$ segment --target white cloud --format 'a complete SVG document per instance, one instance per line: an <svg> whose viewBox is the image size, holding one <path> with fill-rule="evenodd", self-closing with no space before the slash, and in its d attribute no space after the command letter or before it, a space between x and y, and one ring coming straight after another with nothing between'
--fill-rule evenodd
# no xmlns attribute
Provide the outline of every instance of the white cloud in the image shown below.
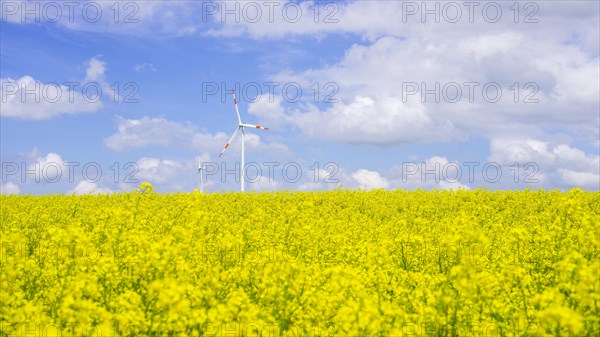
<svg viewBox="0 0 600 337"><path fill-rule="evenodd" d="M292 115L293 123L299 127L304 133L312 137L330 139L354 143L386 144L418 141L434 141L447 140L456 137L453 124L447 120L441 120L435 121L427 112L424 106L420 104L403 104L397 97L383 96L356 96L348 103L344 102L337 104L322 112L315 108L304 112L295 111Z"/></svg>
<svg viewBox="0 0 600 337"><path fill-rule="evenodd" d="M157 72L157 70L153 63L144 63L142 64L136 64L134 67L134 71L139 73L140 72Z"/></svg>
<svg viewBox="0 0 600 337"><path fill-rule="evenodd" d="M5 183L0 184L0 194L8 194L6 195L15 194L20 194L21 192L20 187L14 183L10 182L6 182L8 183L3 184Z"/></svg>
<svg viewBox="0 0 600 337"><path fill-rule="evenodd" d="M441 156L433 156L421 162L411 161L392 167L387 174L391 186L395 188L414 189L418 188L423 189L449 189L453 190L460 189L470 189L468 185L461 183L474 180L469 172L469 167L461 163L449 160L445 157Z"/></svg>
<svg viewBox="0 0 600 337"><path fill-rule="evenodd" d="M282 105L284 100L280 96L276 96L273 98L273 102L269 102L268 98L263 96L258 101L249 104L248 110L248 114L253 115L263 121L265 127L273 128L282 126L291 122L292 117L285 114L285 109Z"/></svg>
<svg viewBox="0 0 600 337"><path fill-rule="evenodd" d="M497 22L488 22L481 3L470 3L474 6L472 14L467 3L448 1L438 1L431 3L400 1L359 1L331 2L327 7L319 6L319 13L315 13L315 1L304 1L299 4L287 4L293 1L281 1L270 16L267 6L262 6L263 15L257 20L251 20L251 10L247 15L243 15L245 4L241 3L238 23L230 13L224 19L220 12L208 17L220 24L208 30L205 34L213 36L241 36L258 40L269 39L281 39L300 36L319 38L334 34L350 34L359 36L368 41L373 41L384 36L409 37L424 31L440 36L440 40L453 41L460 41L466 36L481 33L514 31L527 31L538 38L549 39L562 42L573 39L572 32L578 31L576 42L588 51L597 52L599 37L597 26L598 4L594 2L579 1L535 3L536 8L520 9L515 23L513 2L499 2L503 14ZM303 14L297 21L293 20L294 8L288 9L288 16L282 11L289 6L300 7ZM439 6L437 24L435 15L429 14L423 17L427 10L433 9L435 5ZM522 22L532 11L536 11L529 18L539 21L535 24ZM460 13L457 21L452 20L455 9L451 5L458 6ZM410 6L416 6L416 12L412 13ZM423 48L435 47L422 43ZM231 4L226 9L234 9ZM449 10L445 9L450 4Z"/></svg>
<svg viewBox="0 0 600 337"><path fill-rule="evenodd" d="M46 84L36 80L30 76L25 76L16 80L9 78L4 78L0 79L0 83L2 87L3 108L1 113L2 117L10 117L31 120L41 120L50 119L62 115L85 113L92 113L102 108L102 103L99 99L97 102L94 96L89 99L83 96L81 91L74 90L70 90L68 86L51 84Z"/></svg>
<svg viewBox="0 0 600 337"><path fill-rule="evenodd" d="M64 161L62 158L59 154L53 152L49 152L44 156L37 156L34 161L34 163L37 163L43 170L45 167L58 166L62 169L66 168L65 167L64 165Z"/></svg>
<svg viewBox="0 0 600 337"><path fill-rule="evenodd" d="M600 188L600 156L587 154L583 151L565 144L554 144L536 139L508 138L500 138L491 140L489 160L504 165L509 166L515 163L522 165L533 162L539 169L539 173L535 173L535 178L540 180L541 184L563 187L587 187L596 189Z"/></svg>
<svg viewBox="0 0 600 337"><path fill-rule="evenodd" d="M534 161L541 165L550 165L557 164L570 166L575 169L584 169L586 170L599 169L600 164L598 156L594 156L588 155L581 150L565 144L558 144L554 145L549 142L533 139L509 138L500 138L498 139L493 139L490 144L490 160L504 164L511 164L515 162L522 163L528 161Z"/></svg>
<svg viewBox="0 0 600 337"><path fill-rule="evenodd" d="M100 82L104 83L105 81L106 63L102 61L95 58L91 58L87 63L85 82Z"/></svg>
<svg viewBox="0 0 600 337"><path fill-rule="evenodd" d="M137 163L139 170L136 175L136 178L144 181L148 181L151 183L163 184L173 180L185 171L193 170L190 166L173 160L166 160L157 158L143 157L138 160Z"/></svg>
<svg viewBox="0 0 600 337"><path fill-rule="evenodd" d="M567 185L575 187L590 187L594 189L600 188L600 174L596 173L588 172L575 171L562 168L558 168L558 175Z"/></svg>
<svg viewBox="0 0 600 337"><path fill-rule="evenodd" d="M44 120L53 118L63 115L67 115L96 112L103 107L102 95L109 92L104 76L106 68L104 62L92 58L87 63L86 76L83 82L64 81L63 83L44 83L27 75L15 80L11 78L0 78L2 106L0 110L1 116L30 120Z"/></svg>
<svg viewBox="0 0 600 337"><path fill-rule="evenodd" d="M84 180L81 180L76 186L76 187L66 193L70 194L74 193L78 195L89 194L96 194L113 193L112 189L101 187L96 183Z"/></svg>
<svg viewBox="0 0 600 337"><path fill-rule="evenodd" d="M50 183L56 183L64 180L68 180L69 170L65 164L65 160L57 153L53 152L49 152L44 155L40 155L38 148L33 148L33 150L25 154L19 154L15 156L11 156L9 160L2 159L4 165L6 165L5 179L10 180L14 183L20 183L21 187L27 186L27 184Z"/></svg>
<svg viewBox="0 0 600 337"><path fill-rule="evenodd" d="M196 151L205 151L216 154L220 152L230 136L224 132L210 133L200 131L198 127L190 123L181 123L162 118L144 116L140 119L129 119L119 118L117 132L104 140L105 145L112 150L121 151L126 149L143 148L151 146L160 146L167 147L174 146L190 148ZM246 137L246 145L249 149L253 149L274 154L285 154L289 152L288 146L278 143L265 143L258 134L247 132ZM232 146L228 151L239 152L239 146ZM239 142L241 137L235 140Z"/></svg>
<svg viewBox="0 0 600 337"><path fill-rule="evenodd" d="M590 135L597 134L597 110L600 72L597 55L591 56L579 47L546 40L539 40L521 31L486 34L475 32L473 37L460 39L452 43L442 37L425 30L409 38L384 37L370 44L352 46L338 63L318 69L312 69L297 73L283 72L274 76L273 80L280 82L297 82L305 86L315 83L333 82L340 86L336 97L340 102L318 110L313 104L296 105L288 111L289 121L311 137L361 143L392 144L411 142L441 142L452 141L470 136L504 135L517 133L542 134L549 128L562 128L567 132L579 129ZM487 92L483 89L486 85L499 86L502 93L498 102L492 102L496 91ZM456 86L460 91L457 103L452 102L456 94ZM434 94L425 94L427 89L438 93L437 102Z"/></svg>
<svg viewBox="0 0 600 337"><path fill-rule="evenodd" d="M451 1L426 4L429 9L438 4L440 8L439 23L434 23L434 15L428 15L423 23L424 4L417 2L412 3L417 5L417 11L413 16L407 7L412 2L391 1L357 1L335 2L306 1L230 2L199 2L158 0L154 1L136 1L122 0L110 2L94 2L88 18L81 15L83 4L75 4L75 17L70 17L68 4L59 3L63 15L55 24L47 21L43 11L53 13L52 4L43 4L35 8L33 1L11 2L0 9L3 21L11 23L47 24L58 25L74 30L143 36L164 36L201 35L250 38L255 39L282 39L296 36L319 38L333 34L352 34L373 41L383 36L408 36L416 30L423 29L442 35L454 34L463 37L476 31L504 31L508 29L527 30L543 38L554 38L561 40L573 39L572 31L580 31L575 41L591 51L597 51L599 42L597 26L593 20L598 18L598 2L581 1L547 2L535 3L538 7L533 17L540 21L536 24L523 24L524 17L532 12L520 8L519 22L515 24L511 2L500 2L503 14L499 22L485 22L481 4L475 5L474 18L470 14L466 4L458 3L461 14L457 23L447 19L453 13L442 10L448 4L458 4ZM96 23L93 14L98 6L103 14ZM119 7L119 12L115 12L115 2ZM260 15L256 16L256 7L259 7ZM302 14L295 18L297 9ZM24 16L25 7L30 14Z"/></svg>
<svg viewBox="0 0 600 337"><path fill-rule="evenodd" d="M359 185L359 189L372 189L385 188L389 187L389 182L385 178L381 176L379 172L367 170L368 169L360 169L352 174L352 176L356 181Z"/></svg>
<svg viewBox="0 0 600 337"><path fill-rule="evenodd" d="M225 163L212 161L208 153L204 153L191 160L180 160L164 159L153 157L142 157L136 162L138 169L134 177L140 182L147 181L154 185L156 191L191 191L196 188L200 187L198 171L199 163L203 163L205 170L203 177L205 181L204 185L205 191L210 191L226 189L230 188L235 190L239 190L239 170L233 170L233 165L222 165ZM247 168L246 186L246 190L265 191L269 191L282 188L282 182L260 174L265 172L254 172L252 168ZM226 169L228 173L224 175L223 169ZM255 173L260 175L255 177Z"/></svg>
<svg viewBox="0 0 600 337"><path fill-rule="evenodd" d="M247 36L254 39L275 38L282 38L290 36L320 36L333 33L351 33L373 38L385 34L390 34L398 30L398 14L402 10L400 2L358 1L347 3L330 2L326 7L322 2L317 12L314 1L304 1L299 3L292 1L246 2L219 2L132 1L123 0L110 2L93 2L87 16L82 15L82 4L74 4L74 16L70 16L70 7L62 3L54 3L50 5L37 1L14 2L1 7L3 21L15 24L32 23L53 24L79 31L106 32L116 34L152 36L177 36L199 34L211 36ZM63 15L54 24L48 21L54 17L55 5ZM96 11L104 13L96 19L95 15ZM116 2L119 11L114 11Z"/></svg>
<svg viewBox="0 0 600 337"><path fill-rule="evenodd" d="M301 183L298 187L298 190L302 191L319 190L327 190L338 187L341 185L348 187L353 187L357 182L351 177L347 175L344 169L335 164L327 170L325 169L309 170L311 174L306 174L306 181Z"/></svg>
<svg viewBox="0 0 600 337"><path fill-rule="evenodd" d="M130 148L143 148L153 145L168 146L177 141L191 141L193 135L196 131L194 127L188 124L182 124L162 118L154 118L146 116L140 119L130 119L118 118L117 132L104 140L105 145L112 150L119 151Z"/></svg>
<svg viewBox="0 0 600 337"><path fill-rule="evenodd" d="M233 9L234 2L227 6L223 3L217 8L218 12L209 17L217 22L223 22L223 24L208 30L205 34L211 36L223 36L227 37L240 36L247 36L254 39L279 39L291 36L310 36L321 37L327 34L338 33L351 33L373 38L380 35L392 33L398 29L398 15L401 3L393 2L388 3L375 1L357 1L350 3L342 3L332 2L324 6L322 2L317 10L317 2L305 1L299 3L291 1L277 1L271 3L273 10L259 2L258 3L263 15L254 21L254 13L244 2L238 2L240 18L238 22L221 14Z"/></svg>
<svg viewBox="0 0 600 337"><path fill-rule="evenodd" d="M261 22L257 24L226 23L218 34L278 38L295 34L307 36L311 34L352 33L367 38L363 43L352 45L341 58L327 65L302 71L283 71L269 78L280 83L295 82L306 88L315 83L335 82L340 88L335 97L340 101L325 107L303 102L283 108L284 103L279 101L272 103L261 101L250 106L250 112L266 123L289 123L310 137L356 143L393 144L412 142L446 142L473 136L492 137L519 134L543 136L546 130L559 128L582 137L597 139L599 121L597 111L600 70L598 66L598 33L593 29L598 23L597 4L577 4L577 11L568 4L539 4L538 24L514 23L508 3L501 3L505 14L499 23L488 23L480 16L471 24L467 19L467 11L463 8L463 19L458 23L420 23L421 15L412 16L410 24L402 22L403 2L357 1L339 5L340 23L314 26L298 24ZM426 102L422 102L424 87L420 87L417 94L409 95L406 84L424 84L427 90L440 83L441 102L435 102L432 95L425 96ZM497 103L485 101L483 85L497 83L501 86L502 95ZM462 98L456 103L451 103L452 90L444 96L443 85L459 83ZM571 15L562 16L560 8L569 12L586 12L581 18ZM471 103L467 82L476 82Z"/></svg>
<svg viewBox="0 0 600 337"><path fill-rule="evenodd" d="M57 183L68 179L70 172L63 159L58 153L50 152L45 155L40 155L36 147L31 152L25 155L19 155L11 160L3 161L7 167L7 172L5 178L15 182L19 181L21 184L34 183Z"/></svg>
<svg viewBox="0 0 600 337"><path fill-rule="evenodd" d="M138 182L123 183L119 184L119 188L124 191L131 191L145 181L150 182L153 186L155 191L160 192L172 192L174 191L189 192L200 188L200 182L198 172L199 163L204 163L206 169L207 163L213 163L210 159L210 154L205 152L192 159L191 158L182 160L153 157L142 157L137 160L135 172L128 178ZM212 176L207 179L205 171L204 177L205 181L204 186L206 191L218 186L218 175Z"/></svg>
<svg viewBox="0 0 600 337"><path fill-rule="evenodd" d="M30 153L13 155L7 160L3 159L10 171L5 178L8 182L1 187L13 191L21 191L28 194L67 193L74 193L81 194L95 191L99 193L114 192L111 186L117 183L111 170L113 163L101 163L89 161L83 162L72 159L67 160L61 155L55 152L50 152L43 154L35 147ZM127 170L128 174L132 170ZM74 181L78 183L73 185Z"/></svg>
<svg viewBox="0 0 600 337"><path fill-rule="evenodd" d="M32 162L28 164L28 169L31 172L35 172L35 179L46 182L53 182L53 183L68 179L70 172L63 159L58 153L50 152L43 156L37 156ZM37 152L37 149L33 150Z"/></svg>

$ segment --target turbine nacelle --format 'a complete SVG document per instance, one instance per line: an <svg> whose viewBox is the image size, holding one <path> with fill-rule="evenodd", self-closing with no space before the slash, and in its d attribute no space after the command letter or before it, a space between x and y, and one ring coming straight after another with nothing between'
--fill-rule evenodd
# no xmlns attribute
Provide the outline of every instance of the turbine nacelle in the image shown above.
<svg viewBox="0 0 600 337"><path fill-rule="evenodd" d="M253 128L267 130L269 130L269 128L263 127L258 125L246 124L243 123L238 125L238 126L244 128L242 127Z"/></svg>

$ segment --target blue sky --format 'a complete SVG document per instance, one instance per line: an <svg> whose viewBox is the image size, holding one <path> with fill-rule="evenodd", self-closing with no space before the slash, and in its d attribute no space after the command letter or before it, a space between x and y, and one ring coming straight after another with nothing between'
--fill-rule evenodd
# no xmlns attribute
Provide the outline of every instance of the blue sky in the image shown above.
<svg viewBox="0 0 600 337"><path fill-rule="evenodd" d="M221 176L222 164L231 170L240 159L239 136L222 158L217 157L237 123L230 90L239 83L238 100L243 122L268 126L270 131L250 130L246 140L246 162L257 162L263 177L256 177L255 166L247 169L253 180L246 183L254 190L356 188L475 188L482 186L497 189L547 188L599 188L599 22L597 2L581 1L522 2L511 8L514 2L476 3L471 16L464 2L423 2L379 1L319 2L281 2L268 17L270 2L112 1L78 1L71 17L65 3L55 1L62 15L44 2L2 1L0 77L2 81L1 131L2 193L79 193L129 190L148 180L160 191L190 191L198 187L197 170L200 161L220 171L205 178L207 191L238 190L234 175ZM100 176L81 170L88 166L103 170ZM270 101L267 83L278 83ZM269 180L268 163L279 163ZM219 87L215 95L206 95L213 83ZM61 100L50 94L60 85ZM297 181L292 177L297 167L303 174ZM296 86L302 88L302 95L293 100ZM139 183L124 181L130 172ZM94 87L103 94L96 102ZM256 100L255 86L264 93ZM83 96L86 84L92 98ZM222 103L221 84L227 89ZM324 102L328 93L336 102ZM494 100L498 87L503 95ZM71 92L66 83L77 84ZM223 8L232 12L221 17ZM421 15L428 8L434 14ZM287 97L281 90L290 87ZM498 169L503 177L494 178Z"/></svg>

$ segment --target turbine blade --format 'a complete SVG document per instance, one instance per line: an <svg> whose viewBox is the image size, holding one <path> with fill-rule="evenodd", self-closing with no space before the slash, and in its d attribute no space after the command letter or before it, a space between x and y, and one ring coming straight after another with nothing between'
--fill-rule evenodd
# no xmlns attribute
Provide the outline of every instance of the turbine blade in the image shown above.
<svg viewBox="0 0 600 337"><path fill-rule="evenodd" d="M219 156L220 158L223 154L227 149L231 143L234 139L237 133L240 129L241 128L239 125L238 127L234 132L226 144L224 148L221 152Z"/></svg>
<svg viewBox="0 0 600 337"><path fill-rule="evenodd" d="M256 128L257 129L269 130L269 128L263 127L258 125L246 124L241 124L242 127Z"/></svg>
<svg viewBox="0 0 600 337"><path fill-rule="evenodd" d="M236 98L234 89L232 89L234 104L238 120L239 124L242 124L240 115L238 107Z"/></svg>

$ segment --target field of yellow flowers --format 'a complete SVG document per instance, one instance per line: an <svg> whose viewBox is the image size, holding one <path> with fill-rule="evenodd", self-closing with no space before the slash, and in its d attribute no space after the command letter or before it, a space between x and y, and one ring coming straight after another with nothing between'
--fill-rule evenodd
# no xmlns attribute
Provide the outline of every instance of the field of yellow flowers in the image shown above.
<svg viewBox="0 0 600 337"><path fill-rule="evenodd" d="M339 190L327 192L217 193L157 194L148 189L132 193L92 195L1 196L0 336L477 336L599 336L600 330L599 192L568 191L429 191Z"/></svg>

